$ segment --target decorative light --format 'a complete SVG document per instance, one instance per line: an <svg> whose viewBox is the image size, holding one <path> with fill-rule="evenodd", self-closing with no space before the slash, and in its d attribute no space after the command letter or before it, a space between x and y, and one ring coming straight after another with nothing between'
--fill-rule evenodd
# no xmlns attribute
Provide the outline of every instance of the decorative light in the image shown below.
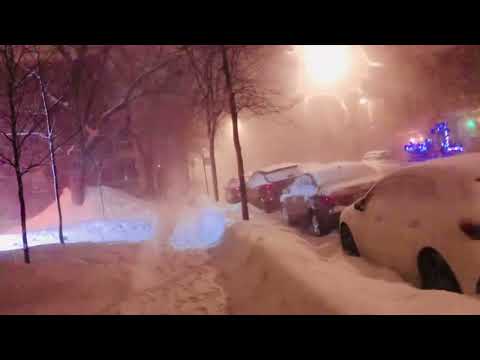
<svg viewBox="0 0 480 360"><path fill-rule="evenodd" d="M411 138L409 143L404 146L404 150L410 154L416 157L416 160L424 160L430 158L455 155L464 152L463 146L459 144L451 144L450 130L446 122L439 122L431 129L430 133L440 139L440 153L435 153L433 147L433 139L427 138L424 142L422 136L418 140Z"/></svg>
<svg viewBox="0 0 480 360"><path fill-rule="evenodd" d="M476 119L471 118L466 121L466 125L467 129L471 130L475 130L477 127L477 123Z"/></svg>

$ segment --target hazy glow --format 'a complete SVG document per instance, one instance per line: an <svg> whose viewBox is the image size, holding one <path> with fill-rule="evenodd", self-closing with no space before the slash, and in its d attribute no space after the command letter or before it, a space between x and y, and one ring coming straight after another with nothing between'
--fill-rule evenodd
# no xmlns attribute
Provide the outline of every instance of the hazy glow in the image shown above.
<svg viewBox="0 0 480 360"><path fill-rule="evenodd" d="M206 249L218 245L221 241L227 225L227 220L224 214L218 209L209 206L209 208L197 209L191 210L183 215L181 220L176 224L170 239L171 245L178 250L201 249Z"/></svg>
<svg viewBox="0 0 480 360"><path fill-rule="evenodd" d="M66 243L79 243L88 242L92 243L113 242L139 242L149 240L154 237L154 227L150 222L141 220L99 220L86 222L74 225L69 225L64 227L64 234L66 238ZM32 231L28 231L28 241L30 247L51 244L59 244L57 228L44 229L46 230ZM0 234L0 251L7 251L21 249L23 248L21 233Z"/></svg>
<svg viewBox="0 0 480 360"><path fill-rule="evenodd" d="M367 105L368 103L368 99L364 97L362 97L359 101L360 105Z"/></svg>
<svg viewBox="0 0 480 360"><path fill-rule="evenodd" d="M303 48L303 56L305 69L307 77L312 81L321 85L330 85L340 80L347 75L347 73L350 67L350 56L348 46L342 45L305 45Z"/></svg>

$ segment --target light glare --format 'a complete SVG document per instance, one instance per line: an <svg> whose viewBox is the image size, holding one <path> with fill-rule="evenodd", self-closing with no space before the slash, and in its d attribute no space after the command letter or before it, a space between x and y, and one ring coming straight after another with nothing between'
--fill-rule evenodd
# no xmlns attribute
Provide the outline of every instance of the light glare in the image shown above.
<svg viewBox="0 0 480 360"><path fill-rule="evenodd" d="M304 63L306 74L311 80L321 85L330 85L340 80L347 75L350 65L350 58L348 48L348 46L342 45L305 45L303 48Z"/></svg>

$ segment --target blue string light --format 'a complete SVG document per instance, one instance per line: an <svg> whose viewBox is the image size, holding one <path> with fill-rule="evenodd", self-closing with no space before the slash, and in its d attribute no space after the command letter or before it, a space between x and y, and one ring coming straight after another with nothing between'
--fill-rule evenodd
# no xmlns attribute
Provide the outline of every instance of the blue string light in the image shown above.
<svg viewBox="0 0 480 360"><path fill-rule="evenodd" d="M439 139L440 147L439 151L434 149L432 138L428 138L424 141L418 141L414 139L410 139L409 143L404 146L404 150L412 156L414 160L425 160L430 158L450 156L465 152L464 151L464 147L460 144L456 144L451 142L450 130L446 122L439 122L431 129L430 133Z"/></svg>

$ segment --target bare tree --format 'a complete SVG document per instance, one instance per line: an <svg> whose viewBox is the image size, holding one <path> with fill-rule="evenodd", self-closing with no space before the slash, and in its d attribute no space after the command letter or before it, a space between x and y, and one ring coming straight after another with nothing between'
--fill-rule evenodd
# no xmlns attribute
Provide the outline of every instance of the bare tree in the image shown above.
<svg viewBox="0 0 480 360"><path fill-rule="evenodd" d="M27 65L31 64L32 47L24 45L0 45L0 131L3 141L0 157L4 163L12 167L14 171L17 184L24 257L25 263L30 263L30 259L27 234L25 192L24 188L23 177L34 169L45 164L49 157L48 150L44 153L29 141L34 137L43 136L44 112L37 111L43 107L44 111L50 112L58 103L51 106L45 106L38 95L39 85L33 78L34 71Z"/></svg>
<svg viewBox="0 0 480 360"><path fill-rule="evenodd" d="M76 184L72 190L74 201L79 204L83 203L87 166L87 158L91 157L98 145L105 137L96 136L100 134L113 136L120 127L109 126L113 118L140 97L168 91L175 73L166 71L176 58L176 52L165 46L152 46L148 47L132 46L117 46L64 45L55 47L63 58L71 78L70 100L67 109L82 130L78 142L75 146L74 151L78 156L79 172Z"/></svg>
<svg viewBox="0 0 480 360"><path fill-rule="evenodd" d="M240 187L242 210L242 216L244 220L249 220L249 215L247 201L247 194L242 151L238 129L239 113L243 111L259 116L267 114L276 113L294 106L299 100L285 96L280 89L273 87L265 76L272 60L282 48L273 46L240 45L236 46L226 45L218 45L217 48L220 52L222 59L222 65L221 70L224 76L226 93L228 98L229 110L232 120L233 138L236 154Z"/></svg>
<svg viewBox="0 0 480 360"><path fill-rule="evenodd" d="M62 135L55 126L55 122L53 121L52 114L49 104L51 100L47 89L48 85L44 67L50 66L49 62L52 52L46 53L41 53L37 47L33 47L34 63L31 65L32 73L37 80L39 85L39 90L41 98L41 107L44 113L46 128L46 134L45 136L48 143L48 148L50 159L51 170L53 182L53 188L57 207L58 219L58 230L59 240L62 245L64 245L63 227L63 219L59 189L59 180L56 156L56 140L59 135ZM68 137L67 142L73 139L79 132L77 131L72 134ZM56 103L62 101L62 97L58 97Z"/></svg>
<svg viewBox="0 0 480 360"><path fill-rule="evenodd" d="M187 54L189 66L194 76L198 98L197 105L204 113L203 117L205 125L208 142L208 146L214 195L215 201L219 202L219 195L217 169L215 151L215 139L220 117L224 114L226 103L225 82L221 71L222 65L220 54L217 47L213 46L184 46L183 48Z"/></svg>

